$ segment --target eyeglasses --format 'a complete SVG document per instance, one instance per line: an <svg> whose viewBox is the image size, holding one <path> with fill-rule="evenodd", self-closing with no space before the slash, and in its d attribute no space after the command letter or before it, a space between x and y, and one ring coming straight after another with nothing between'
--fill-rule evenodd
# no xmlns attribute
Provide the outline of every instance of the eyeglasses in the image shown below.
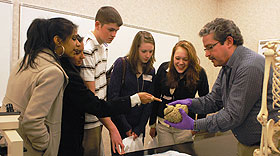
<svg viewBox="0 0 280 156"><path fill-rule="evenodd" d="M214 44L210 45L206 47L205 47L204 51L207 51L205 50L210 51L219 43L219 41Z"/></svg>

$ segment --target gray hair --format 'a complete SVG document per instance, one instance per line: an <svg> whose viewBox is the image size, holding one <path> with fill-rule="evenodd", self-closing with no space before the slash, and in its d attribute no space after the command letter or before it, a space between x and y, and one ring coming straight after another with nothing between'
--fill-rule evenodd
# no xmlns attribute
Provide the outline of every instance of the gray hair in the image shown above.
<svg viewBox="0 0 280 156"><path fill-rule="evenodd" d="M209 34L214 33L214 39L218 41L223 45L227 37L230 36L233 38L234 42L233 44L238 46L239 45L243 45L243 38L241 34L240 30L235 24L232 20L230 20L222 18L216 18L216 19L208 23L200 30L199 35L201 37L205 36Z"/></svg>

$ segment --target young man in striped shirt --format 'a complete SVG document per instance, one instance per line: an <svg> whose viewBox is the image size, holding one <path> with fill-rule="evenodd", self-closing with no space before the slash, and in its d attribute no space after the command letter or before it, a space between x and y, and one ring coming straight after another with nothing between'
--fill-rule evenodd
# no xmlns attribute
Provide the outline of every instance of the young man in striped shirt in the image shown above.
<svg viewBox="0 0 280 156"><path fill-rule="evenodd" d="M97 13L95 19L95 29L91 31L87 35L84 40L85 45L84 49L85 59L83 60L83 64L81 68L81 75L89 89L93 92L101 99L106 99L106 91L107 87L106 76L106 70L108 51L107 47L107 43L111 43L115 37L120 27L123 23L120 15L117 10L112 7L106 6L100 8ZM103 154L103 147L101 135L102 127L102 123L109 130L111 139L114 146L119 147L119 145L123 148L122 140L118 131L116 127L111 120L110 117L102 118L99 119L95 116L86 113L85 119L84 136L83 140L84 154L85 156L92 155L98 156Z"/></svg>

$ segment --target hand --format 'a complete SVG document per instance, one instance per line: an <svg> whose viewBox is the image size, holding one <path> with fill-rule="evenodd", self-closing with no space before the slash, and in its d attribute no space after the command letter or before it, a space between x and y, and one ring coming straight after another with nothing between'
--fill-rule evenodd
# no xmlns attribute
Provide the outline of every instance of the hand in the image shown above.
<svg viewBox="0 0 280 156"><path fill-rule="evenodd" d="M116 153L115 149L117 149L117 152L121 155L125 153L124 150L124 144L122 143L122 139L118 131L118 130L116 131L108 131L110 132L110 136L112 144L113 149L112 147L114 153Z"/></svg>
<svg viewBox="0 0 280 156"><path fill-rule="evenodd" d="M182 116L182 121L178 123L172 123L166 120L164 122L172 127L179 129L186 130L193 130L194 126L194 120L186 114L184 110L183 109L179 109L180 112Z"/></svg>
<svg viewBox="0 0 280 156"><path fill-rule="evenodd" d="M132 129L130 129L130 130L126 132L126 135L129 136L127 137L132 136Z"/></svg>
<svg viewBox="0 0 280 156"><path fill-rule="evenodd" d="M192 100L188 98L189 99L177 100L172 102L167 105L173 105L173 106L177 104L187 105L189 108L192 104Z"/></svg>
<svg viewBox="0 0 280 156"><path fill-rule="evenodd" d="M136 133L132 132L133 140L134 140L139 137L138 136Z"/></svg>
<svg viewBox="0 0 280 156"><path fill-rule="evenodd" d="M194 135L199 132L191 130L191 134Z"/></svg>
<svg viewBox="0 0 280 156"><path fill-rule="evenodd" d="M150 128L150 133L149 133L152 138L156 137L156 128Z"/></svg>
<svg viewBox="0 0 280 156"><path fill-rule="evenodd" d="M138 93L137 93L140 99L142 104L145 104L150 103L154 101L158 101L161 102L161 99L159 99L148 93L144 92L140 92Z"/></svg>

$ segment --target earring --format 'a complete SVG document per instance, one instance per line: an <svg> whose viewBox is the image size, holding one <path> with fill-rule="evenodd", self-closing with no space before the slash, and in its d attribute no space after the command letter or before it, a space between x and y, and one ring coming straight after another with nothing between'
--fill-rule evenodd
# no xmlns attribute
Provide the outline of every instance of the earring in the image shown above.
<svg viewBox="0 0 280 156"><path fill-rule="evenodd" d="M65 49L64 46L60 45L62 46L58 46L56 49L59 47L63 48L62 49L62 53L60 54L57 53L55 49L55 53L60 57L65 53Z"/></svg>
<svg viewBox="0 0 280 156"><path fill-rule="evenodd" d="M62 47L62 52L61 56L64 55L65 51L65 50L64 46L60 46Z"/></svg>

